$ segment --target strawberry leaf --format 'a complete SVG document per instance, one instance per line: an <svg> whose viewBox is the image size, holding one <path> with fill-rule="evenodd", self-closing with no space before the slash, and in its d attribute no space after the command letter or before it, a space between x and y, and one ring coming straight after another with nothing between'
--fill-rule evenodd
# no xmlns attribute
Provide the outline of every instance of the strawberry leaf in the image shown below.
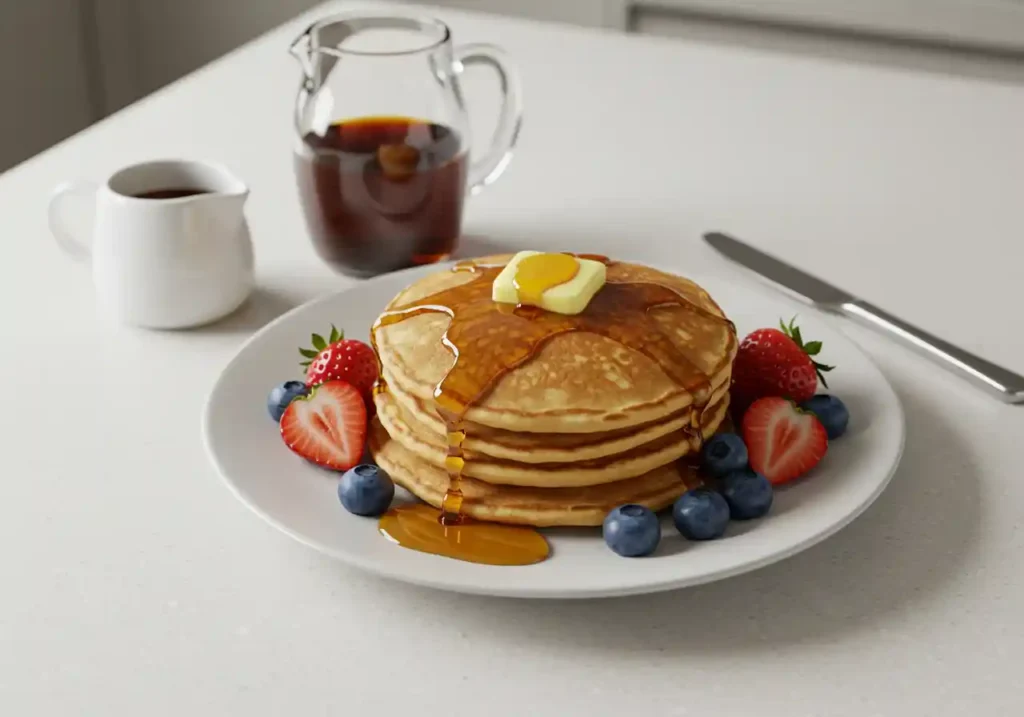
<svg viewBox="0 0 1024 717"><path fill-rule="evenodd" d="M344 332L339 330L332 323L329 339L325 339L322 335L315 333L311 334L312 349L306 348L299 348L300 355L308 359L314 359L323 351L336 342L344 338ZM305 367L310 365L310 361L305 361L299 365Z"/></svg>
<svg viewBox="0 0 1024 717"><path fill-rule="evenodd" d="M311 362L312 361L304 361L299 364L300 366L304 368L308 368L310 366Z"/></svg>
<svg viewBox="0 0 1024 717"><path fill-rule="evenodd" d="M822 341L811 341L804 344L799 327L795 325L796 316L794 316L787 325L785 321L780 318L780 326L782 331L801 349L810 357L818 356L822 349ZM836 368L812 360L817 376L827 390L828 386L823 374Z"/></svg>
<svg viewBox="0 0 1024 717"><path fill-rule="evenodd" d="M814 362L816 373L824 388L829 389L824 373L831 371L836 367Z"/></svg>
<svg viewBox="0 0 1024 717"><path fill-rule="evenodd" d="M787 326L784 321L780 320L780 324L784 333L790 338L799 346L803 349L803 343L799 328L795 324L796 316L794 315Z"/></svg>

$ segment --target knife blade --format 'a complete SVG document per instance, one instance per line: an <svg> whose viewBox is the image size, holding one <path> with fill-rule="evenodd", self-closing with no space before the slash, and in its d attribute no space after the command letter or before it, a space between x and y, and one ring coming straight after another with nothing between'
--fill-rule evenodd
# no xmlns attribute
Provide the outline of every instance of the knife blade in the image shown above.
<svg viewBox="0 0 1024 717"><path fill-rule="evenodd" d="M711 232L704 235L704 240L722 255L810 302L821 309L846 316L895 338L899 342L925 356L989 394L1007 403L1024 403L1024 377L967 351L910 324L877 307L737 239L720 232Z"/></svg>

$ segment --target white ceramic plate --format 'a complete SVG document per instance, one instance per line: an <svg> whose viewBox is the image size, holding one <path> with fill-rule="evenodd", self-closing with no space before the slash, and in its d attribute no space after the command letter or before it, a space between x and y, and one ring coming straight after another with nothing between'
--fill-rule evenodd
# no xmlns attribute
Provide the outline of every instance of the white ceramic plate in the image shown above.
<svg viewBox="0 0 1024 717"><path fill-rule="evenodd" d="M392 544L378 533L375 520L347 514L335 494L339 476L303 462L285 447L265 407L266 393L279 381L300 377L298 346L307 346L311 332L323 333L333 323L351 337L366 340L370 326L384 305L407 284L438 267L425 267L382 276L292 310L255 334L226 366L210 394L203 418L203 435L213 463L236 495L262 518L299 541L357 567L390 578L452 591L503 596L567 598L637 594L695 585L753 570L794 554L832 535L864 511L885 488L899 461L904 443L904 418L899 400L877 367L847 338L829 326L814 312L766 289L695 276L734 321L741 335L757 327L778 325L779 318L799 314L804 336L825 342L821 359L838 367L829 375L830 389L843 398L852 413L848 433L831 445L825 458L807 478L777 490L770 516L754 522L731 524L724 538L695 544L682 539L666 517L661 544L654 555L640 559L619 558L604 545L599 528L543 530L553 548L551 559L524 568L486 566L420 553Z"/></svg>

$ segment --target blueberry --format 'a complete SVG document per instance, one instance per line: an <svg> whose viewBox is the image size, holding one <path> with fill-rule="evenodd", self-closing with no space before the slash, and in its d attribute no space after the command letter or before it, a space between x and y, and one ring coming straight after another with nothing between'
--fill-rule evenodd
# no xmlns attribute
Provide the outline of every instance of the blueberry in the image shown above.
<svg viewBox="0 0 1024 717"><path fill-rule="evenodd" d="M340 500L345 509L354 514L364 516L376 516L386 512L395 494L395 485L386 472L372 464L360 464L344 473L339 483L338 492Z"/></svg>
<svg viewBox="0 0 1024 717"><path fill-rule="evenodd" d="M731 518L735 520L744 520L762 517L769 511L773 501L773 487L766 477L749 469L744 469L727 474L721 481L722 494L729 506Z"/></svg>
<svg viewBox="0 0 1024 717"><path fill-rule="evenodd" d="M822 394L814 396L801 404L800 407L815 414L826 430L827 437L831 440L839 437L845 433L849 420L849 411L843 402L835 396L826 394Z"/></svg>
<svg viewBox="0 0 1024 717"><path fill-rule="evenodd" d="M309 391L308 387L301 381L290 380L277 385L270 391L267 401L267 405L270 415L275 422L279 422L285 410L290 403L298 397L308 395Z"/></svg>
<svg viewBox="0 0 1024 717"><path fill-rule="evenodd" d="M730 514L729 507L725 499L717 492L702 487L685 492L675 503L673 509L673 519L676 527L683 536L690 540L711 540L722 536L728 523Z"/></svg>
<svg viewBox="0 0 1024 717"><path fill-rule="evenodd" d="M650 509L638 504L626 504L613 509L606 517L603 523L603 536L607 545L616 553L625 557L637 557L649 555L656 549L660 541L660 524L658 518Z"/></svg>
<svg viewBox="0 0 1024 717"><path fill-rule="evenodd" d="M748 460L748 451L742 439L736 433L717 433L703 446L702 461L704 468L715 477L720 477L732 472L746 467Z"/></svg>

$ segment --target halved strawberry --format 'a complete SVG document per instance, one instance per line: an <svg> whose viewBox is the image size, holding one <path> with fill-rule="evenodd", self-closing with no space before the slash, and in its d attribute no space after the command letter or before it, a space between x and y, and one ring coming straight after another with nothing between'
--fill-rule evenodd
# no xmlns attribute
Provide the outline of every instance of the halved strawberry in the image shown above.
<svg viewBox="0 0 1024 717"><path fill-rule="evenodd" d="M358 390L344 381L329 381L313 388L309 396L297 398L288 405L280 421L280 429L283 440L292 451L309 461L330 469L344 471L358 464L363 453L367 430L367 416L364 401Z"/></svg>
<svg viewBox="0 0 1024 717"><path fill-rule="evenodd" d="M819 463L826 453L828 441L825 429L813 413L803 411L787 399L775 397L766 397L755 401L747 410L742 419L742 435L748 450L750 467L776 484L786 483L806 473Z"/></svg>

